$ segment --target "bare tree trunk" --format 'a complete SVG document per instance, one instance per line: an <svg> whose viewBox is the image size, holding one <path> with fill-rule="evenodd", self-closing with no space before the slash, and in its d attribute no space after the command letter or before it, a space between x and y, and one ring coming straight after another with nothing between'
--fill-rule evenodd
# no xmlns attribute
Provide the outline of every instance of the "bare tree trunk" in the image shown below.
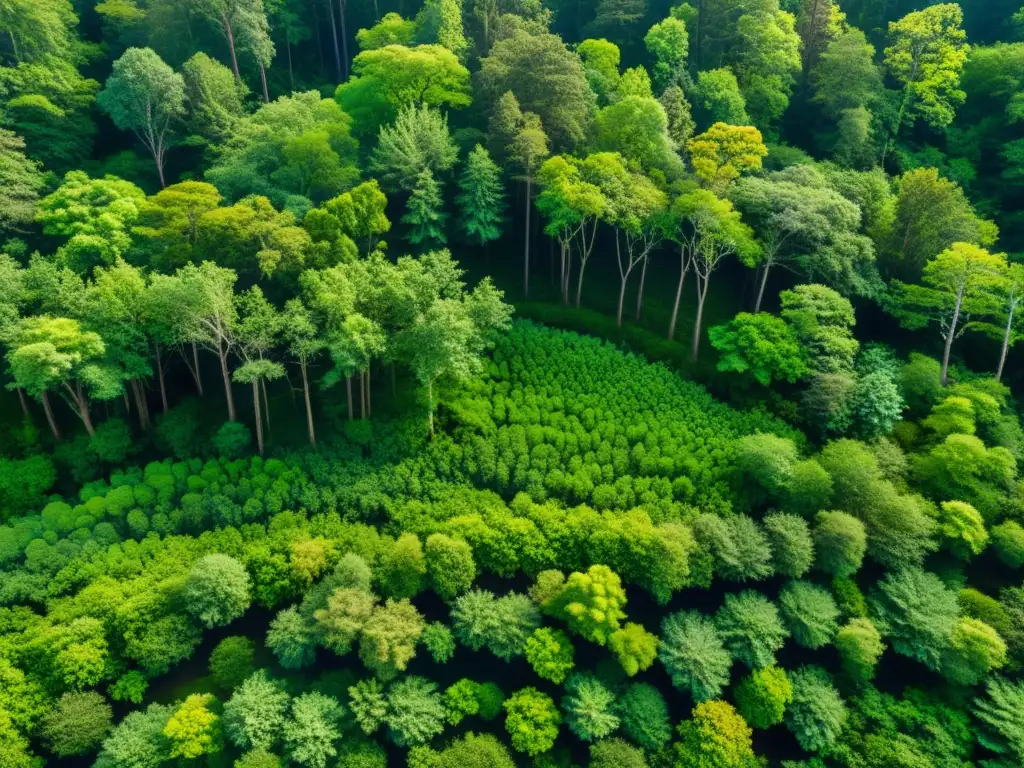
<svg viewBox="0 0 1024 768"><path fill-rule="evenodd" d="M367 415L368 418L372 418L372 391L371 366L369 363L365 374L366 378Z"/></svg>
<svg viewBox="0 0 1024 768"><path fill-rule="evenodd" d="M149 428L148 410L146 406L145 400L140 383L137 379L132 379L130 383L137 410L139 415L140 428L144 430Z"/></svg>
<svg viewBox="0 0 1024 768"><path fill-rule="evenodd" d="M1015 309L1015 304L1011 298L1010 309L1003 339L1001 353L995 380L999 382L1003 374L1006 360L1008 355L1009 343L1011 335Z"/></svg>
<svg viewBox="0 0 1024 768"><path fill-rule="evenodd" d="M260 394L259 390L258 379L253 379L252 383L253 391L254 410L258 450L260 456L264 455L264 443L262 419L260 404Z"/></svg>
<svg viewBox="0 0 1024 768"><path fill-rule="evenodd" d="M198 393L203 397L204 393L199 365L198 350L196 343L191 343L192 359L191 363L186 355L181 351L181 355L187 367L192 375L196 385Z"/></svg>
<svg viewBox="0 0 1024 768"><path fill-rule="evenodd" d="M41 393L40 397L47 420L55 440L59 442L62 438L54 416L48 394L45 390Z"/></svg>
<svg viewBox="0 0 1024 768"><path fill-rule="evenodd" d="M755 303L754 312L756 314L760 312L764 293L771 264L766 264L763 265L761 278L758 291L757 298Z"/></svg>
<svg viewBox="0 0 1024 768"><path fill-rule="evenodd" d="M272 440L272 434L270 422L270 413L269 402L266 389L266 383L264 379L260 379L260 385L262 392L265 407L264 410L264 415L266 422L267 431L268 437Z"/></svg>
<svg viewBox="0 0 1024 768"><path fill-rule="evenodd" d="M947 386L949 361L950 357L952 344L955 336L964 294L965 287L962 283L958 291L953 314L945 341L943 357L940 377L940 381L943 387Z"/></svg>
<svg viewBox="0 0 1024 768"><path fill-rule="evenodd" d="M703 286L701 286L701 279L699 274L697 275L698 297L698 303L697 310L693 332L691 352L691 359L694 363L698 360L702 326L703 312L709 281L709 277L703 279Z"/></svg>
<svg viewBox="0 0 1024 768"><path fill-rule="evenodd" d="M16 391L18 395L20 405L24 416L26 417L30 417L30 413L24 391L22 388L18 387Z"/></svg>
<svg viewBox="0 0 1024 768"><path fill-rule="evenodd" d="M432 386L432 381L428 380L428 414L429 434L431 439L433 439L435 434L434 429L434 410Z"/></svg>
<svg viewBox="0 0 1024 768"><path fill-rule="evenodd" d="M285 38L286 40L286 49L288 66L289 84L290 91L294 92L294 79L292 58L290 41L286 32Z"/></svg>
<svg viewBox="0 0 1024 768"><path fill-rule="evenodd" d="M670 341L674 339L683 289L686 277L689 270L689 265L685 263L685 246L681 246L680 256L681 264L680 276L678 283L667 337Z"/></svg>
<svg viewBox="0 0 1024 768"><path fill-rule="evenodd" d="M167 413L169 409L166 391L164 369L160 347L159 345L155 345L157 364L157 368L159 387L161 398L163 413Z"/></svg>
<svg viewBox="0 0 1024 768"><path fill-rule="evenodd" d="M531 179L529 173L526 178L526 196L525 207L526 211L525 226L524 270L524 298L528 298L529 282L530 235L531 197Z"/></svg>
<svg viewBox="0 0 1024 768"><path fill-rule="evenodd" d="M161 189L165 189L166 185L164 170L164 164L162 158L158 157L154 154L154 158L155 162L158 172L158 177Z"/></svg>
<svg viewBox="0 0 1024 768"><path fill-rule="evenodd" d="M233 30L229 20L226 16L222 14L222 22L228 42L229 46L232 64L232 68L236 83L241 81L239 68L234 38Z"/></svg>
<svg viewBox="0 0 1024 768"><path fill-rule="evenodd" d="M343 66L344 77L347 81L349 74L349 61L347 43L347 27L345 13L345 0L338 0L339 17L340 25Z"/></svg>
<svg viewBox="0 0 1024 768"><path fill-rule="evenodd" d="M231 385L231 380L227 362L227 354L221 350L219 355L220 363L225 390L228 410L229 420L233 422L237 420L237 418Z"/></svg>
<svg viewBox="0 0 1024 768"><path fill-rule="evenodd" d="M587 260L581 260L580 270L578 276L575 300L575 305L578 309L581 304L581 295L585 269Z"/></svg>
<svg viewBox="0 0 1024 768"><path fill-rule="evenodd" d="M307 371L307 365L304 360L301 364L301 371L303 386L304 401L306 413L308 435L311 444L315 449L316 445L315 429L312 410Z"/></svg>
<svg viewBox="0 0 1024 768"><path fill-rule="evenodd" d="M333 4L328 0L327 4L327 8L331 23L331 27L334 51L336 62L336 71L338 82L343 81L341 57L338 41L337 27L334 19Z"/></svg>
<svg viewBox="0 0 1024 768"><path fill-rule="evenodd" d="M352 377L350 375L345 377L347 402L347 412L348 420L352 420L354 417L353 392L352 387Z"/></svg>
<svg viewBox="0 0 1024 768"><path fill-rule="evenodd" d="M264 103L269 103L269 96L267 80L265 67L262 62L258 62L261 76L261 81Z"/></svg>
<svg viewBox="0 0 1024 768"><path fill-rule="evenodd" d="M359 375L360 393L360 419L366 419L367 415L366 410L366 399L365 372L360 371Z"/></svg>
<svg viewBox="0 0 1024 768"><path fill-rule="evenodd" d="M645 284L647 269L648 267L649 257L645 257L643 261L643 265L641 273L639 289L638 289L636 309L636 321L639 322L641 318L641 314Z"/></svg>
<svg viewBox="0 0 1024 768"><path fill-rule="evenodd" d="M76 382L75 388L68 387L77 406L79 411L79 415L88 434L91 437L95 435L95 429L93 425L86 400L80 382Z"/></svg>

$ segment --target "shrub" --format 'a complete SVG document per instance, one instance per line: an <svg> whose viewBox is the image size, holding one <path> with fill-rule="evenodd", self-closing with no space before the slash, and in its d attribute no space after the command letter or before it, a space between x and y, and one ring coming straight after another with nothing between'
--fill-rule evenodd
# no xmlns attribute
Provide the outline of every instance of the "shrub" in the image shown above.
<svg viewBox="0 0 1024 768"><path fill-rule="evenodd" d="M211 439L211 445L217 454L228 459L238 458L248 450L252 441L251 433L246 426L238 422L227 421L221 426Z"/></svg>

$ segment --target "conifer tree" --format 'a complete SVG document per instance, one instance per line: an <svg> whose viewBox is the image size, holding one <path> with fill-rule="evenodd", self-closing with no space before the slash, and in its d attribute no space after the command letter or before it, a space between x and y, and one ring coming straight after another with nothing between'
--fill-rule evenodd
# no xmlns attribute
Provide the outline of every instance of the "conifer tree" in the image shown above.
<svg viewBox="0 0 1024 768"><path fill-rule="evenodd" d="M506 207L506 198L500 175L500 170L482 145L478 144L468 155L467 163L459 181L460 192L456 199L460 210L459 227L471 243L483 246L501 237Z"/></svg>
<svg viewBox="0 0 1024 768"><path fill-rule="evenodd" d="M443 245L448 241L445 232L445 222L448 214L443 211L443 203L440 186L429 169L425 168L418 176L416 184L408 201L406 214L401 219L409 228L406 238L413 244Z"/></svg>

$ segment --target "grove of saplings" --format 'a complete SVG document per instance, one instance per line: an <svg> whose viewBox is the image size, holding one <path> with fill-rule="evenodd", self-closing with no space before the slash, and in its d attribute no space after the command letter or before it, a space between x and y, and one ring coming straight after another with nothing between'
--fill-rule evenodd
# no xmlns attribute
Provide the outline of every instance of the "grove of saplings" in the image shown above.
<svg viewBox="0 0 1024 768"><path fill-rule="evenodd" d="M1007 768L1024 765L1024 433L1018 417L1015 343L1024 337L1024 163L1024 11L1019 0L690 0L0 0L0 767L193 768L758 768Z"/></svg>

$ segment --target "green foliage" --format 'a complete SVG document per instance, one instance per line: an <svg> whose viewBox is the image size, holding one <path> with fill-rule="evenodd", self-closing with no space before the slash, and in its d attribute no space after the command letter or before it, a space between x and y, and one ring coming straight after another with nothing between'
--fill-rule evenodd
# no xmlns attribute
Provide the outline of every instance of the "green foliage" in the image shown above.
<svg viewBox="0 0 1024 768"><path fill-rule="evenodd" d="M797 515L782 513L772 513L763 518L763 527L771 546L774 570L777 574L793 578L798 578L804 575L815 562L816 542L812 537L811 530L806 521Z"/></svg>
<svg viewBox="0 0 1024 768"><path fill-rule="evenodd" d="M260 669L239 686L224 706L223 723L225 733L235 745L243 749L257 749L270 750L281 737L291 699L279 683L270 679L264 671Z"/></svg>
<svg viewBox="0 0 1024 768"><path fill-rule="evenodd" d="M667 703L657 689L646 683L634 683L627 688L625 692L618 697L615 704L615 712L619 719L623 731L628 737L646 750L655 751L665 746L671 738L671 729Z"/></svg>
<svg viewBox="0 0 1024 768"><path fill-rule="evenodd" d="M283 738L286 750L295 763L313 768L325 768L337 753L334 743L341 736L340 721L342 710L339 704L332 698L316 692L309 692L296 697L292 702L291 715L283 727Z"/></svg>
<svg viewBox="0 0 1024 768"><path fill-rule="evenodd" d="M565 684L566 693L561 702L566 724L574 734L584 741L589 742L597 741L609 735L619 727L619 719L614 713L615 694L599 679L591 675L574 673Z"/></svg>
<svg viewBox="0 0 1024 768"><path fill-rule="evenodd" d="M453 630L458 640L474 651L486 648L500 658L507 660L523 654L529 637L540 626L540 612L532 600L524 595L512 593L497 599L492 593L480 590L473 590L456 599L452 610Z"/></svg>
<svg viewBox="0 0 1024 768"><path fill-rule="evenodd" d="M868 683L874 677L875 667L885 648L878 630L868 618L853 618L839 629L835 638L835 645L840 655L844 672L856 683Z"/></svg>
<svg viewBox="0 0 1024 768"><path fill-rule="evenodd" d="M174 713L174 707L158 704L150 704L146 709L131 712L118 724L104 741L98 759L99 765L125 766L125 768L151 768L165 762L170 757L170 745L163 731Z"/></svg>
<svg viewBox="0 0 1024 768"><path fill-rule="evenodd" d="M648 669L653 663L656 657L659 643L657 636L647 632L642 625L630 622L612 633L608 641L608 648L615 653L620 663L628 676L633 677L639 672Z"/></svg>
<svg viewBox="0 0 1024 768"><path fill-rule="evenodd" d="M470 243L483 246L502 237L505 215L506 197L499 167L494 163L486 149L478 143L468 155L464 169L459 179L459 193L456 198L460 213L459 223L461 231Z"/></svg>
<svg viewBox="0 0 1024 768"><path fill-rule="evenodd" d="M210 694L191 694L182 703L170 718L164 728L163 732L170 742L170 756L190 760L201 758L202 756L218 752L222 749L220 719L210 708L217 700Z"/></svg>
<svg viewBox="0 0 1024 768"><path fill-rule="evenodd" d="M793 690L786 672L781 668L770 666L753 672L742 679L735 689L736 706L743 718L754 728L769 728L782 722L787 706L793 698Z"/></svg>
<svg viewBox="0 0 1024 768"><path fill-rule="evenodd" d="M527 687L516 692L504 702L503 706L507 714L505 726L509 734L513 748L534 757L550 750L558 734L561 717L551 698L532 687Z"/></svg>
<svg viewBox="0 0 1024 768"><path fill-rule="evenodd" d="M840 612L828 590L806 581L792 581L780 590L779 603L783 618L795 641L803 647L813 649L821 648L832 641L838 629L837 619Z"/></svg>
<svg viewBox="0 0 1024 768"><path fill-rule="evenodd" d="M423 245L427 246L444 245L448 239L445 233L445 222L448 214L444 212L440 188L429 168L424 168L419 174L413 187L407 205L407 211L400 220L409 227L407 238L412 245Z"/></svg>
<svg viewBox="0 0 1024 768"><path fill-rule="evenodd" d="M112 709L102 696L94 691L80 693L64 693L53 708L44 717L41 724L41 732L53 753L62 758L90 753L102 741L112 726Z"/></svg>
<svg viewBox="0 0 1024 768"><path fill-rule="evenodd" d="M1007 760L1008 764L1024 758L1024 699L1024 685L999 677L994 677L986 682L986 695L975 700L974 713L984 726L978 738L984 746Z"/></svg>
<svg viewBox="0 0 1024 768"><path fill-rule="evenodd" d="M234 558L220 554L213 554L205 557L196 564L189 573L184 586L184 598L190 612L208 627L222 626L241 616L251 603L251 580L244 566Z"/></svg>
<svg viewBox="0 0 1024 768"><path fill-rule="evenodd" d="M253 673L254 667L255 644L248 638L241 636L231 636L220 641L210 655L209 664L210 673L216 683L224 689L231 690L237 687Z"/></svg>
<svg viewBox="0 0 1024 768"><path fill-rule="evenodd" d="M793 697L787 708L785 718L788 727L805 750L815 752L827 749L837 740L848 718L848 712L845 704L824 670L818 667L805 666L791 673L790 680L792 685Z"/></svg>
<svg viewBox="0 0 1024 768"><path fill-rule="evenodd" d="M433 622L425 627L421 639L425 647L431 655L432 659L437 663L446 663L453 658L456 648L456 642L453 634L447 626L440 622Z"/></svg>
<svg viewBox="0 0 1024 768"><path fill-rule="evenodd" d="M443 702L436 689L436 684L418 676L408 676L394 683L387 692L387 714L385 720L390 738L400 747L410 746L425 743L443 731L446 714Z"/></svg>
<svg viewBox="0 0 1024 768"><path fill-rule="evenodd" d="M749 373L761 384L766 387L770 386L773 379L794 382L803 377L807 371L804 348L798 343L796 335L784 321L767 313L750 314L741 312L728 325L711 327L708 334L712 344L721 354L717 369L724 372Z"/></svg>
<svg viewBox="0 0 1024 768"><path fill-rule="evenodd" d="M381 684L374 678L360 681L348 689L349 698L348 707L361 730L368 736L373 734L385 722L388 715L388 705Z"/></svg>
<svg viewBox="0 0 1024 768"><path fill-rule="evenodd" d="M729 703L718 700L701 702L693 709L691 719L683 721L677 729L681 740L675 744L675 767L680 768L692 766L699 768L752 768L758 764L752 748L752 732L749 726Z"/></svg>
<svg viewBox="0 0 1024 768"><path fill-rule="evenodd" d="M993 547L1000 560L1009 567L1017 569L1024 565L1024 527L1012 520L1007 520L993 527L990 531Z"/></svg>
<svg viewBox="0 0 1024 768"><path fill-rule="evenodd" d="M739 593L726 595L724 603L715 616L715 626L732 657L752 668L758 669L771 665L775 659L775 654L783 645L789 633L779 616L779 612L772 602L757 592L747 590Z"/></svg>
<svg viewBox="0 0 1024 768"><path fill-rule="evenodd" d="M570 630L588 640L603 645L607 643L614 632L619 629L621 619L625 618L624 606L626 598L619 576L605 565L593 565L585 573L577 572L571 573L559 591L542 605L545 611L567 623Z"/></svg>
<svg viewBox="0 0 1024 768"><path fill-rule="evenodd" d="M955 593L948 589L936 575L916 568L907 568L887 575L878 585L878 592L872 602L873 612L885 630L894 650L904 655L917 660L934 670L940 669L943 654L948 647L949 639L957 620L958 608Z"/></svg>
<svg viewBox="0 0 1024 768"><path fill-rule="evenodd" d="M527 638L524 649L527 660L537 675L556 684L561 684L574 667L575 650L569 637L562 631L541 626Z"/></svg>
<svg viewBox="0 0 1024 768"><path fill-rule="evenodd" d="M590 768L647 768L648 764L643 751L618 738L609 738L590 745Z"/></svg>
<svg viewBox="0 0 1024 768"><path fill-rule="evenodd" d="M663 621L658 654L659 658L669 674L675 687L689 692L695 700L700 701L716 698L728 683L733 659L714 623L697 612L689 611L672 614Z"/></svg>

